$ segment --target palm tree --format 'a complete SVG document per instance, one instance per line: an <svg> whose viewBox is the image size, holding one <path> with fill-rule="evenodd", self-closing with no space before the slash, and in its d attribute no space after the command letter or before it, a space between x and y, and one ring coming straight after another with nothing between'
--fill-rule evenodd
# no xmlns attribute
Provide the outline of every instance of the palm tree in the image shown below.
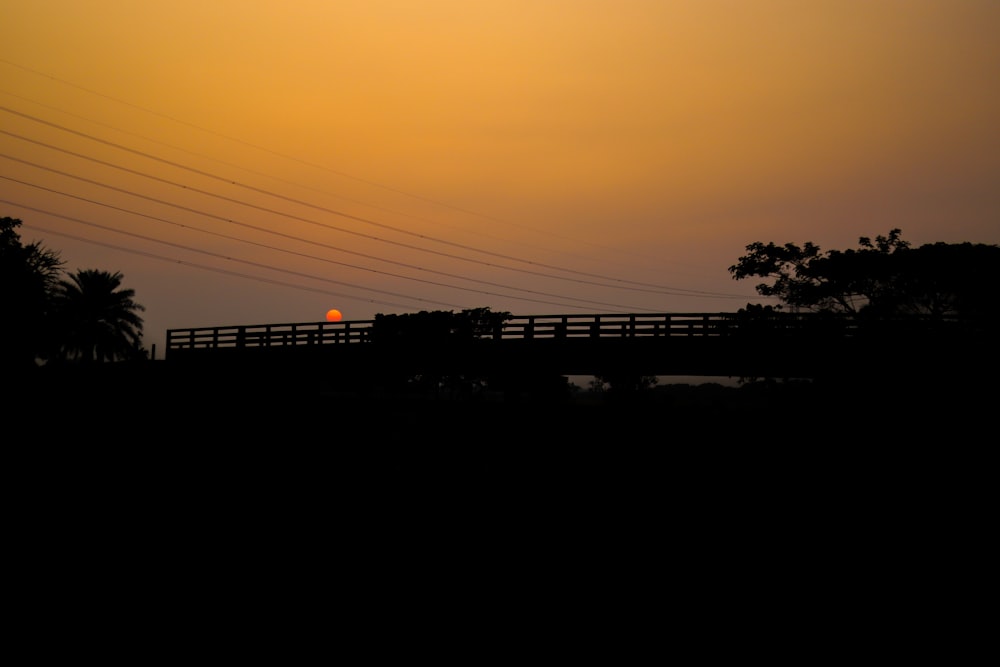
<svg viewBox="0 0 1000 667"><path fill-rule="evenodd" d="M0 368L33 367L37 358L44 358L48 345L50 328L47 322L47 315L50 298L62 274L62 262L58 252L46 248L40 243L23 244L17 229L23 222L18 219L3 216L0 220L0 314L3 318L3 324L0 328Z"/></svg>
<svg viewBox="0 0 1000 667"><path fill-rule="evenodd" d="M68 360L78 360L85 363L146 358L141 344L143 320L139 315L146 308L134 301L134 289L120 289L123 276L120 272L111 273L92 269L79 271L69 275L69 280L60 280L56 293L57 319L59 324L60 356Z"/></svg>

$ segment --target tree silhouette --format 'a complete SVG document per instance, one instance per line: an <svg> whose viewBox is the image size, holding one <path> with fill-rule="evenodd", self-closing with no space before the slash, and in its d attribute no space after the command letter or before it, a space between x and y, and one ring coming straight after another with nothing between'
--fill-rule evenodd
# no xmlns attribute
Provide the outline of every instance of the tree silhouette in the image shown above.
<svg viewBox="0 0 1000 667"><path fill-rule="evenodd" d="M144 307L134 301L134 290L121 288L123 274L90 269L78 271L58 283L55 295L55 321L59 329L59 358L67 360L76 360L86 363L146 358L146 354L141 344L143 320L138 313L144 311Z"/></svg>
<svg viewBox="0 0 1000 667"><path fill-rule="evenodd" d="M779 297L783 305L812 312L813 317L801 323L795 314L750 304L732 317L739 330L736 340L750 355L763 358L781 348L781 354L816 359L824 369L817 372L829 386L841 391L868 391L867 399L882 401L893 395L903 405L928 404L928 396L952 406L955 396L975 402L961 386L976 387L993 380L997 371L995 344L1000 323L1000 246L968 243L933 243L914 248L901 239L900 229L894 229L886 236L860 237L858 249L822 252L816 244L750 244L746 255L728 270L737 281L752 276L772 279L756 286L759 295ZM939 389L948 386L948 397Z"/></svg>
<svg viewBox="0 0 1000 667"><path fill-rule="evenodd" d="M1000 246L967 243L955 244L935 243L913 248L902 239L900 229L894 229L886 236L859 238L859 248L843 251L834 250L823 253L814 243L777 245L758 242L746 246L748 253L728 269L736 281L750 277L771 278L774 282L757 284L756 289L763 296L774 296L793 309L867 316L876 318L915 315L957 318L967 320L996 319L1000 309Z"/></svg>
<svg viewBox="0 0 1000 667"><path fill-rule="evenodd" d="M5 216L0 221L0 311L3 317L3 324L0 328L0 366L5 368L34 366L38 358L45 357L50 343L51 328L48 322L50 314L50 296L58 282L63 263L57 252L47 249L38 242L23 245L17 230L23 221Z"/></svg>
<svg viewBox="0 0 1000 667"><path fill-rule="evenodd" d="M508 312L493 312L487 306L460 311L421 311L417 313L393 314L376 314L371 333L371 342L379 347L382 364L381 380L385 386L417 392L453 396L466 396L477 395L490 386L510 387L502 379L473 363L486 355L483 345L489 345L500 331L504 322L513 316Z"/></svg>

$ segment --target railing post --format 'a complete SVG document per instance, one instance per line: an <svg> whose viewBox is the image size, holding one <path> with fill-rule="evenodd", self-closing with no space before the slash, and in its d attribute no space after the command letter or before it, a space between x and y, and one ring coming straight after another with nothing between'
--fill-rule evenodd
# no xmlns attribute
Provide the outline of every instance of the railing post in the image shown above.
<svg viewBox="0 0 1000 667"><path fill-rule="evenodd" d="M555 331L555 337L559 339L565 339L567 334L567 317L563 316L560 321L556 324Z"/></svg>

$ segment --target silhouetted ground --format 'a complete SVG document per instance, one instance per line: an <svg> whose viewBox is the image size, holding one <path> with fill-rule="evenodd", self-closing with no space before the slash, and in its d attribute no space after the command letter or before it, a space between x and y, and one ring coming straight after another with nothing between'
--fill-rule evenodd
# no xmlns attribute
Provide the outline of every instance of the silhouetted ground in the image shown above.
<svg viewBox="0 0 1000 667"><path fill-rule="evenodd" d="M155 443L167 446L231 447L246 446L322 447L355 450L455 445L473 448L486 445L533 449L610 448L682 451L757 446L810 449L907 446L933 438L942 444L979 441L982 425L992 425L997 393L995 385L919 378L843 380L839 382L759 382L742 386L665 384L629 395L585 391L503 394L498 392L458 396L337 386L311 376L194 373L155 362L134 367L102 368L99 373L77 369L46 369L8 387L11 414L30 421L54 442L140 447Z"/></svg>
<svg viewBox="0 0 1000 667"><path fill-rule="evenodd" d="M4 469L17 552L68 591L92 600L112 582L137 595L201 600L209 589L236 602L257 595L262 572L292 589L312 591L317 582L362 580L364 586L390 585L394 594L411 591L417 582L460 581L478 591L489 585L536 596L540 586L567 600L594 595L594 585L639 592L679 579L697 606L721 599L761 600L782 586L790 605L800 596L869 599L873 591L897 601L926 596L926 572L947 562L950 582L971 586L959 564L976 561L993 487L991 457L995 390L864 385L665 386L630 400L578 395L571 400L436 400L428 396L360 395L245 378L172 376L159 367L151 373L41 373L5 399Z"/></svg>

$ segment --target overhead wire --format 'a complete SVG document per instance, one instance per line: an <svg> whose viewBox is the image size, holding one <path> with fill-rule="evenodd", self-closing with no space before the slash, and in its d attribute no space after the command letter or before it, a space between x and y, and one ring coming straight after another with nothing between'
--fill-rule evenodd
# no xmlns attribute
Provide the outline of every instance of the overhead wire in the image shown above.
<svg viewBox="0 0 1000 667"><path fill-rule="evenodd" d="M1 129L0 133L89 161L176 187L283 217L319 226L325 228L406 248L481 265L558 280L607 288L647 292L671 296L687 296L690 294L669 292L593 282L514 267L510 267L425 248L335 226L306 218L245 202L108 162ZM345 249L251 225L225 217L215 215L115 186L2 153L0 157L118 192L224 221L228 223L252 228L265 233L281 236L343 252L353 252ZM614 306L605 302L599 302L561 295L550 295L558 298L585 301L598 305ZM743 298L707 292L699 294L707 298ZM526 291L521 288L495 283L488 283L508 289ZM369 258L389 263L402 264L391 260L365 255ZM480 282L473 279L447 274L452 277Z"/></svg>
<svg viewBox="0 0 1000 667"><path fill-rule="evenodd" d="M417 251L497 269L527 274L547 279L567 281L577 284L636 292L644 292L666 296L735 299L746 299L745 295L680 288L628 280L599 274L585 272L482 249L429 235L418 233L364 217L322 206L276 192L244 183L130 147L26 113L0 105L0 110L28 121L43 125L122 151L203 177L211 179L281 200L384 229L397 233L412 236L425 241L442 244L472 252L573 275L598 278L611 283L603 283L509 266L439 251L335 226L286 212L261 206L245 201L187 185L137 170L122 166L62 147L5 130L0 130L5 135L98 164L199 194L235 204L255 209L284 218L315 225L334 231L350 234L382 243L386 243ZM340 252L352 254L376 261L401 266L406 268L459 280L481 284L524 293L597 305L619 311L621 305L518 287L435 270L422 266L391 260L385 257L367 254L315 241L238 221L142 194L133 190L119 188L91 179L5 154L0 156L35 168L44 170L134 197L184 210L239 226ZM296 252L239 237L212 232L139 212L71 194L25 181L3 176L7 180L23 185L48 191L65 197L69 197L122 212L126 214L178 225L199 232L279 252L291 254L310 259L335 264L356 270L367 271L392 277L419 282L436 286L525 301L530 301L563 307L581 308L577 305L540 300L509 294L502 294L446 283L428 280L350 264L326 258ZM165 117L172 121L193 127L201 131L209 132L233 141L292 160L302 161L241 140L232 138L162 114L89 90L68 82L60 81L66 85L73 86L116 102L137 108L144 112ZM52 212L48 212L4 199L6 203L92 226L117 233L129 233ZM459 210L446 204L398 190L341 172L334 172L381 188ZM131 234L135 237L195 252L204 252L209 255L229 260L233 259L222 255L139 235ZM246 262L251 265L300 276L320 280L326 279L255 262ZM425 299L380 290L395 296L421 301ZM0 61L38 74L39 73L1 58ZM655 309L625 306L630 310L652 311ZM118 127L101 124L118 132L124 132ZM94 242L99 245L120 248L99 242ZM333 171L319 165L310 166ZM331 281L340 284L353 285L339 281ZM471 211L464 212L487 217ZM363 289L372 289L366 285ZM455 305L436 302L445 305ZM61 113L68 113L57 109ZM663 309L656 309L656 313Z"/></svg>
<svg viewBox="0 0 1000 667"><path fill-rule="evenodd" d="M124 252L158 260L173 264L178 264L218 273L299 290L308 291L376 304L409 309L411 305L360 297L354 295L320 289L299 284L288 283L250 274L246 274L180 259L158 255L149 252L77 236L61 231L51 229L32 223L25 223L25 227L46 233L64 237L80 242L97 245Z"/></svg>
<svg viewBox="0 0 1000 667"><path fill-rule="evenodd" d="M369 267L364 267L287 249L200 228L73 194L0 174L1 179L121 212L224 239L231 240L303 258L416 282L492 296L530 301L556 306L579 308L575 305L498 293L392 273ZM565 295L561 295L474 279L389 260L380 260L440 275L538 295L568 300L616 309L651 310L646 308L626 306ZM219 216L179 205L179 208L205 216L248 227L266 233L315 244L351 254L366 255L263 228L245 223L241 223ZM116 191L170 206L172 203L111 186L107 186ZM93 223L83 223L91 226L120 233L131 234ZM47 213L77 222L81 221L54 213ZM63 175L74 176L57 170L49 170ZM81 179L87 182L103 185L87 179ZM23 204L16 204L29 209L33 208ZM32 209L43 213L40 209ZM26 161L16 160L30 164Z"/></svg>
<svg viewBox="0 0 1000 667"><path fill-rule="evenodd" d="M572 239L544 230L539 230L457 206L421 195L415 194L371 180L318 164L265 147L190 122L86 87L6 59L0 57L0 62L29 73L113 102L174 123L271 155L312 168L321 170L356 182L472 216L559 239L580 242L580 239ZM598 244L586 243L597 249L608 250L608 247ZM637 257L643 257L637 253L613 249Z"/></svg>
<svg viewBox="0 0 1000 667"><path fill-rule="evenodd" d="M419 222L441 226L490 239L530 248L538 249L536 245L514 239L506 239L483 232L476 228L460 227L443 223L439 220L432 220L415 214L386 207L337 194L298 182L285 179L211 156L184 148L152 137L123 129L101 121L56 107L0 88L0 93L13 97L67 116L70 116L124 135L132 137L218 164L300 189L306 190L386 213L407 218ZM498 222L540 234L548 233L481 214L456 208L449 205L406 193L398 193L472 215L494 222ZM579 259L587 259L581 255L558 248L547 248L546 250L568 257ZM616 251L617 249L590 243L586 244L607 251ZM560 236L555 237L580 243L580 239L566 239ZM610 261L605 256L604 261Z"/></svg>
<svg viewBox="0 0 1000 667"><path fill-rule="evenodd" d="M184 250L261 268L264 268L301 277L383 293L392 296L400 297L457 308L462 308L459 305L401 294L368 286L362 286L346 282L277 267L249 260L232 257L221 253L217 253L128 231L115 229L101 224L19 203L0 198L0 202L17 206L43 214L53 216L95 228L120 234Z"/></svg>
<svg viewBox="0 0 1000 667"><path fill-rule="evenodd" d="M430 236L315 204L246 184L137 150L27 114L0 105L0 110L72 134L130 153L202 176L282 200L398 233L441 244L498 258L565 273L610 281L612 285L597 285L622 289L643 288L666 292L671 296L681 296L685 294L701 297L728 298L746 298L742 295L712 292L652 284L586 272L520 258ZM115 168L196 192L271 213L340 231L348 231L333 226L209 192L146 174L4 130L0 130L4 134ZM525 270L462 257L466 261L525 273ZM414 246L349 231L354 234L409 248ZM424 252L455 258L457 256L424 248L416 248ZM550 274L535 274L551 278L560 278ZM576 281L594 285L585 281Z"/></svg>
<svg viewBox="0 0 1000 667"><path fill-rule="evenodd" d="M0 152L0 157L46 171L127 195L222 221L226 223L297 241L347 254L357 255L365 258L458 279L519 291L530 292L558 298L588 302L597 305L613 305L608 303L537 291L454 274L372 255L277 231L197 209L108 184L9 155ZM622 290L621 286L603 284L556 276L520 269L510 269L512 270L544 277ZM1 176L7 180L40 189L49 190L56 194L74 197L66 193L11 177ZM460 260L473 261L465 258L435 251L428 251L436 254ZM351 231L351 230L339 230L380 241L384 239ZM396 242L386 241L405 247L420 250L420 248ZM637 288L627 288L633 291L647 291L659 294L665 293L652 290L641 290ZM90 203L113 207L95 200ZM123 167L125 171L137 174L145 175ZM201 191L183 186L178 186L197 192ZM228 237L234 240L244 240L237 237ZM152 176L148 177L157 180L165 180ZM671 294L677 296L684 296L684 294ZM204 193L210 196L215 196L210 193ZM128 211L137 215L143 214ZM713 298L728 298L719 296ZM0 134L7 132L0 130Z"/></svg>

